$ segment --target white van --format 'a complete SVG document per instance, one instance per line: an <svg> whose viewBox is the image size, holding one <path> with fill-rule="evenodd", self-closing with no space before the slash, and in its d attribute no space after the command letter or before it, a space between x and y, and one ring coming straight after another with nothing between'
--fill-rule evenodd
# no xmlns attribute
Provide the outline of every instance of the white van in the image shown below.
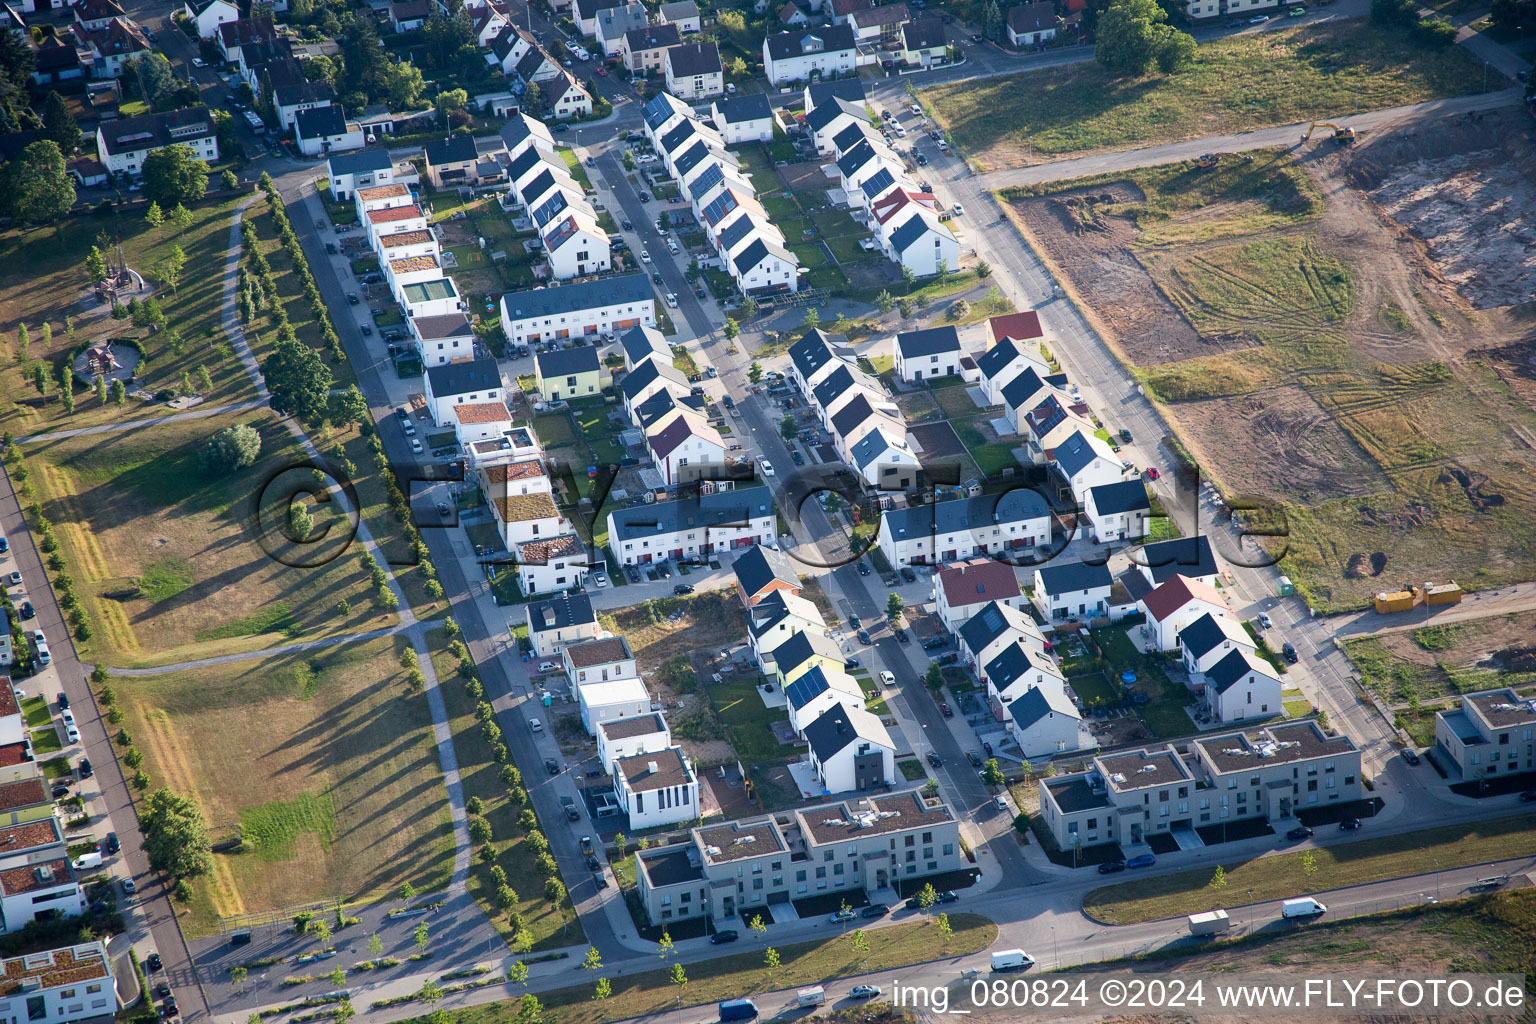
<svg viewBox="0 0 1536 1024"><path fill-rule="evenodd" d="M1282 908L1282 918L1295 918L1320 916L1327 911L1327 907L1311 896L1283 901Z"/></svg>
<svg viewBox="0 0 1536 1024"><path fill-rule="evenodd" d="M103 862L103 855L98 851L91 851L83 854L74 862L74 868L80 870L94 868L101 866Z"/></svg>
<svg viewBox="0 0 1536 1024"><path fill-rule="evenodd" d="M991 963L993 971L1003 971L1021 969L1026 969L1035 963L1035 959L1021 949L1011 949L991 952Z"/></svg>
<svg viewBox="0 0 1536 1024"><path fill-rule="evenodd" d="M801 1007L807 1007L820 1005L825 1002L825 992L823 987L817 986L797 991L797 1005Z"/></svg>

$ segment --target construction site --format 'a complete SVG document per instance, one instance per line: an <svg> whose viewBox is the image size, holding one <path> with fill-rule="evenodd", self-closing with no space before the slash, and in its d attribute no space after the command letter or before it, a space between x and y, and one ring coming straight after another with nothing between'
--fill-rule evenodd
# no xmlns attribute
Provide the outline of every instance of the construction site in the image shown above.
<svg viewBox="0 0 1536 1024"><path fill-rule="evenodd" d="M1520 110L1449 116L1359 133L1321 122L1287 150L1208 155L1183 163L1002 194L1014 222L1120 357L1162 406L1180 441L1227 498L1257 498L1277 505L1283 568L1318 611L1365 610L1400 580L1451 580L1470 592L1536 577L1536 229L1534 122Z"/></svg>

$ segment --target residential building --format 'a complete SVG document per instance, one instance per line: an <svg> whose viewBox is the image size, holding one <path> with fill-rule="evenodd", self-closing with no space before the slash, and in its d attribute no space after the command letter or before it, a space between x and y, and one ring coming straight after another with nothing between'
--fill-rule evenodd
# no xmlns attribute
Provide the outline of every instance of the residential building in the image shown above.
<svg viewBox="0 0 1536 1024"><path fill-rule="evenodd" d="M950 633L957 633L969 618L986 606L993 603L1021 609L1027 601L1019 587L1014 565L984 557L942 564L934 576L933 590L940 621Z"/></svg>
<svg viewBox="0 0 1536 1024"><path fill-rule="evenodd" d="M78 916L84 912L86 901L62 840L0 859L0 914L7 932L17 932L33 921ZM20 784L12 783L0 788L2 793ZM39 823L43 827L54 828L50 819ZM67 1013L67 1007L61 1007L60 1012ZM114 1011L110 1010L104 1015L110 1017Z"/></svg>
<svg viewBox="0 0 1536 1024"><path fill-rule="evenodd" d="M504 294L500 300L503 329L513 344L531 344L547 340L615 333L639 326L655 326L655 299L648 277L643 273L631 273L597 280Z"/></svg>
<svg viewBox="0 0 1536 1024"><path fill-rule="evenodd" d="M434 188L442 189L476 184L475 167L480 160L475 139L471 136L455 134L442 139L428 141L423 148L426 176Z"/></svg>
<svg viewBox="0 0 1536 1024"><path fill-rule="evenodd" d="M1178 651L1179 635L1186 627L1207 614L1224 616L1229 612L1226 598L1212 586L1180 575L1176 575L1142 597L1139 602L1146 616L1146 642L1151 650Z"/></svg>
<svg viewBox="0 0 1536 1024"><path fill-rule="evenodd" d="M741 598L748 607L755 606L772 594L785 594L798 597L801 592L802 584L791 557L775 546L760 544L745 551L736 558L733 567Z"/></svg>
<svg viewBox="0 0 1536 1024"><path fill-rule="evenodd" d="M1097 755L1089 772L1040 780L1040 808L1042 820L1060 848L1066 850L1112 842L1133 848L1143 845L1148 834L1169 831L1175 824L1181 829L1194 828L1196 812L1192 808L1197 779L1174 750L1139 750L1111 755Z"/></svg>
<svg viewBox="0 0 1536 1024"><path fill-rule="evenodd" d="M443 278L443 271L434 255L421 255L383 261L383 271L386 282L395 301L403 304L404 289L406 285L435 281Z"/></svg>
<svg viewBox="0 0 1536 1024"><path fill-rule="evenodd" d="M719 921L750 920L755 907L771 906L826 892L845 890L881 902L895 900L891 886L898 882L909 893L923 877L963 869L967 863L959 839L959 822L949 807L941 802L927 803L916 791L870 797L693 829L691 845L669 845L640 853L636 862L637 894L649 920L658 927L672 921L703 916Z"/></svg>
<svg viewBox="0 0 1536 1024"><path fill-rule="evenodd" d="M901 267L911 269L918 277L926 277L957 268L960 260L958 239L935 211L933 196L898 188L889 190L886 199L873 201L872 208L882 252ZM879 176L866 182L862 191L867 197Z"/></svg>
<svg viewBox="0 0 1536 1024"><path fill-rule="evenodd" d="M1044 650L1043 636L1030 614L1015 606L992 602L978 610L961 625L956 636L960 656L964 665L974 668L991 662L1004 647L1017 640L1029 641L1031 646Z"/></svg>
<svg viewBox="0 0 1536 1024"><path fill-rule="evenodd" d="M632 30L643 29L649 24L644 6L636 1L599 11L596 19L595 38L605 57L622 56L626 33Z"/></svg>
<svg viewBox="0 0 1536 1024"><path fill-rule="evenodd" d="M750 94L717 99L713 103L711 109L711 119L727 145L771 141L773 137L774 117L766 96L762 94Z"/></svg>
<svg viewBox="0 0 1536 1024"><path fill-rule="evenodd" d="M1436 750L1444 767L1459 774L1464 780L1474 780L1536 769L1536 699L1521 696L1512 689L1504 688L1463 695L1461 707L1437 711L1435 721Z"/></svg>
<svg viewBox="0 0 1536 1024"><path fill-rule="evenodd" d="M879 547L893 567L949 561L981 555L1001 559L1027 558L1050 543L1054 515L1041 494L1023 487L1003 493L888 510L882 514L877 536Z"/></svg>
<svg viewBox="0 0 1536 1024"><path fill-rule="evenodd" d="M992 646L983 657L990 660L978 662L978 677L985 689L990 709L995 719L1007 723L1010 705L1033 689L1066 692L1065 678L1037 630L1027 630L1011 635L1000 644Z"/></svg>
<svg viewBox="0 0 1536 1024"><path fill-rule="evenodd" d="M673 2L662 3L658 10L659 20L676 26L683 35L702 32L702 22L699 8L695 0L673 0Z"/></svg>
<svg viewBox="0 0 1536 1024"><path fill-rule="evenodd" d="M1058 20L1053 3L1048 0L1036 0L1011 7L1007 10L1006 23L1009 45L1015 48L1038 46L1056 38Z"/></svg>
<svg viewBox="0 0 1536 1024"><path fill-rule="evenodd" d="M1054 461L1057 447L1075 435L1082 433L1092 434L1097 428L1088 415L1087 406L1067 396L1062 391L1052 391L1036 406L1024 414L1020 432L1026 437L1026 447L1036 465Z"/></svg>
<svg viewBox="0 0 1536 1024"><path fill-rule="evenodd" d="M400 289L400 297L409 317L434 316L466 311L467 307L461 298L452 278L445 278L408 284Z"/></svg>
<svg viewBox="0 0 1536 1024"><path fill-rule="evenodd" d="M589 117L593 111L593 97L569 70L557 67L557 74L544 83L545 107L548 116L557 121Z"/></svg>
<svg viewBox="0 0 1536 1024"><path fill-rule="evenodd" d="M845 662L837 644L817 630L809 630L793 636L774 650L775 677L789 701L789 717L798 732L825 708L814 700L829 689L836 690L863 706L862 690L845 672ZM804 679L803 686L794 687Z"/></svg>
<svg viewBox="0 0 1536 1024"><path fill-rule="evenodd" d="M1093 487L1119 483L1124 479L1125 473L1113 449L1090 429L1077 428L1066 434L1064 438L1052 451L1052 460L1069 487L1074 501L1086 503L1088 490Z"/></svg>
<svg viewBox="0 0 1536 1024"><path fill-rule="evenodd" d="M857 50L853 29L846 25L833 25L771 35L765 38L763 49L764 69L769 81L776 85L797 81L807 81L817 72L823 77L851 74L856 71Z"/></svg>
<svg viewBox="0 0 1536 1024"><path fill-rule="evenodd" d="M904 332L895 337L895 368L903 381L916 382L957 375L960 371L961 348L956 327L950 325Z"/></svg>
<svg viewBox="0 0 1536 1024"><path fill-rule="evenodd" d="M9 983L5 996L0 996L0 1017L12 1021L46 1021L50 1024L71 1024L112 1020L117 1010L117 990L106 945L99 940L9 958L0 964ZM14 930L7 918L7 930Z"/></svg>
<svg viewBox="0 0 1536 1024"><path fill-rule="evenodd" d="M841 159L852 145L841 148L835 146L833 141L850 128L856 129L868 124L871 115L862 98L855 100L832 97L806 113L801 126L810 134L818 153ZM867 137L862 131L856 131L852 139L855 143Z"/></svg>
<svg viewBox="0 0 1536 1024"><path fill-rule="evenodd" d="M496 360L488 357L443 364L427 368L425 376L425 394L428 410L435 424L445 425L451 422L450 410L453 405L478 402L506 402L506 395Z"/></svg>
<svg viewBox="0 0 1536 1024"><path fill-rule="evenodd" d="M944 23L940 17L930 16L911 21L902 26L901 35L904 62L909 66L929 67L948 63L948 57Z"/></svg>
<svg viewBox="0 0 1536 1024"><path fill-rule="evenodd" d="M804 733L809 749L808 759L822 790L810 796L822 796L850 791L882 788L897 781L895 766L895 744L886 728L878 717L859 707L840 702L830 707L805 727Z"/></svg>
<svg viewBox="0 0 1536 1024"><path fill-rule="evenodd" d="M1003 385L1000 393L1005 409L1005 417L1015 433L1024 434L1029 430L1026 415L1048 396L1064 394L1060 389L1065 383L1065 377L1060 377L1061 385L1052 383L1053 377L1039 372L1034 366L1026 366Z"/></svg>
<svg viewBox="0 0 1536 1024"><path fill-rule="evenodd" d="M429 13L429 5L427 0L391 0L388 7L388 14L391 25L395 33L418 31L424 27Z"/></svg>
<svg viewBox="0 0 1536 1024"><path fill-rule="evenodd" d="M1092 538L1099 543L1118 541L1138 542L1144 540L1147 534L1150 514L1150 500L1145 486L1139 478L1090 487L1084 505L1084 521L1091 530Z"/></svg>
<svg viewBox="0 0 1536 1024"><path fill-rule="evenodd" d="M776 541L776 512L768 487L732 488L720 483L702 484L699 496L615 510L608 514L609 547L619 564L647 564L667 560L700 559Z"/></svg>
<svg viewBox="0 0 1536 1024"><path fill-rule="evenodd" d="M605 635L599 625L589 597L583 593L567 593L545 600L529 603L525 610L531 644L536 655L547 658L560 652L567 645Z"/></svg>
<svg viewBox="0 0 1536 1024"><path fill-rule="evenodd" d="M1035 567L1034 601L1042 616L1051 621L1100 618L1108 615L1113 579L1106 565L1080 562L1055 562Z"/></svg>
<svg viewBox="0 0 1536 1024"><path fill-rule="evenodd" d="M501 401L473 402L449 406L450 423L453 427L458 443L466 449L475 443L501 437L511 428L511 415L505 404Z"/></svg>
<svg viewBox="0 0 1536 1024"><path fill-rule="evenodd" d="M217 35L221 25L239 20L238 6L228 0L187 0L183 7L183 12L194 27L199 38L208 39Z"/></svg>
<svg viewBox="0 0 1536 1024"><path fill-rule="evenodd" d="M790 374L802 394L810 395L815 387L830 373L840 367L856 365L856 355L852 348L848 347L844 338L840 343L819 328L813 328L789 348Z"/></svg>
<svg viewBox="0 0 1536 1024"><path fill-rule="evenodd" d="M681 44L681 35L676 26L663 23L658 23L630 29L624 35L621 45L621 51L625 67L632 72L645 75L663 72L667 50Z"/></svg>
<svg viewBox="0 0 1536 1024"><path fill-rule="evenodd" d="M599 396L610 379L600 358L596 346L581 345L574 348L564 348L536 353L535 359L535 377L539 393L549 401L556 402Z"/></svg>
<svg viewBox="0 0 1536 1024"><path fill-rule="evenodd" d="M811 602L786 590L777 590L748 608L748 637L750 645L764 676L772 677L778 674L773 652L783 643L799 632L826 633L826 626L820 613Z"/></svg>
<svg viewBox="0 0 1536 1024"><path fill-rule="evenodd" d="M523 595L540 595L581 588L593 564L591 556L569 522L559 518L553 528L558 531L555 535L526 537L508 546L516 562L518 584ZM507 513L516 509L521 502L541 503L548 495L524 498L510 497L492 502L492 510L504 537L511 537L526 524L512 519Z"/></svg>
<svg viewBox="0 0 1536 1024"><path fill-rule="evenodd" d="M215 125L207 107L197 106L179 110L101 122L97 130L97 157L110 172L135 177L141 176L144 159L153 151L178 144L188 146L197 158L210 163L219 159Z"/></svg>
<svg viewBox="0 0 1536 1024"><path fill-rule="evenodd" d="M330 87L322 82L310 82L306 81L277 87L273 91L273 103L282 131L293 130L298 113L319 107L331 106L333 102L333 93Z"/></svg>
<svg viewBox="0 0 1536 1024"><path fill-rule="evenodd" d="M374 249L381 249L381 239L386 235L397 233L407 233L420 234L428 231L428 222L422 209L414 204L406 206L391 206L369 210L363 215L362 220L367 238Z"/></svg>
<svg viewBox="0 0 1536 1024"><path fill-rule="evenodd" d="M697 778L681 748L674 746L660 751L616 759L612 766L615 797L628 816L630 829L635 831L668 825L701 817Z"/></svg>
<svg viewBox="0 0 1536 1024"><path fill-rule="evenodd" d="M0 607L0 635L0 659L0 667L10 667L14 661L14 654L10 629L10 614ZM10 692L10 688L8 684L0 694L0 700L5 700L6 694L10 693L8 704L15 704L14 694ZM16 741L8 739L0 739L0 744L8 744Z"/></svg>
<svg viewBox="0 0 1536 1024"><path fill-rule="evenodd" d="M604 682L617 679L638 677L636 661L625 637L607 637L567 645L562 653L566 673L571 682L578 685L590 682Z"/></svg>
<svg viewBox="0 0 1536 1024"><path fill-rule="evenodd" d="M847 458L866 485L874 490L884 492L904 492L918 486L922 465L906 438L904 432L881 425L847 448Z"/></svg>
<svg viewBox="0 0 1536 1024"><path fill-rule="evenodd" d="M1025 369L1034 369L1038 379L1042 380L1049 375L1049 368L1038 355L1038 343L1031 344L1005 337L998 340L976 360L981 376L981 388L989 406L1000 406L1004 404L1003 388Z"/></svg>
<svg viewBox="0 0 1536 1024"><path fill-rule="evenodd" d="M76 35L89 53L94 74L97 79L117 79L123 77L127 63L138 56L150 52L151 45L143 29L135 22L125 17L114 17L94 29L77 26Z"/></svg>
<svg viewBox="0 0 1536 1024"><path fill-rule="evenodd" d="M1154 586L1159 586L1178 574L1214 587L1217 581L1219 572L1209 535L1200 534L1193 537L1180 538L1148 544L1130 553L1132 563L1147 582Z"/></svg>
<svg viewBox="0 0 1536 1024"><path fill-rule="evenodd" d="M651 697L642 680L635 676L586 682L575 686L583 724L589 735L595 736L601 723L650 714L653 710Z"/></svg>
<svg viewBox="0 0 1536 1024"><path fill-rule="evenodd" d="M693 102L721 95L724 91L723 70L716 42L674 45L665 51L664 64L667 93Z"/></svg>
<svg viewBox="0 0 1536 1024"><path fill-rule="evenodd" d="M667 484L682 484L705 478L719 478L724 475L727 447L722 435L703 416L689 409L680 409L655 421L645 429L645 443L648 453Z"/></svg>
<svg viewBox="0 0 1536 1024"><path fill-rule="evenodd" d="M1223 612L1207 612L1186 625L1179 634L1180 647L1183 663L1193 686L1208 669L1235 650L1256 651L1256 643L1236 619Z"/></svg>
<svg viewBox="0 0 1536 1024"><path fill-rule="evenodd" d="M1202 674L1200 683L1195 685L1196 692L1204 695L1213 720L1225 724L1272 717L1283 714L1282 685L1276 671L1269 662L1244 649L1231 651Z"/></svg>
<svg viewBox="0 0 1536 1024"><path fill-rule="evenodd" d="M307 156L325 156L334 151L361 149L367 144L361 125L347 121L341 108L337 106L312 107L300 112L294 118L294 131L300 151Z"/></svg>
<svg viewBox="0 0 1536 1024"><path fill-rule="evenodd" d="M654 361L670 367L673 356L671 345L660 331L652 327L637 327L624 332L618 339L620 349L623 354L626 372L634 372L648 362Z"/></svg>
<svg viewBox="0 0 1536 1024"><path fill-rule="evenodd" d="M468 319L460 312L450 314L409 318L408 325L423 367L430 367L468 358L472 356L475 339L473 328Z"/></svg>
<svg viewBox="0 0 1536 1024"><path fill-rule="evenodd" d="M615 760L660 751L672 746L670 731L663 715L659 712L600 722L597 731L597 739L599 763L606 774L610 771Z"/></svg>
<svg viewBox="0 0 1536 1024"><path fill-rule="evenodd" d="M242 57L244 49L248 47L259 48L276 44L278 39L275 23L270 15L239 19L221 24L217 31L217 45L226 62L243 65Z"/></svg>
<svg viewBox="0 0 1536 1024"><path fill-rule="evenodd" d="M857 10L848 15L848 24L854 29L856 40L884 48L901 41L903 28L910 18L906 3L891 3Z"/></svg>
<svg viewBox="0 0 1536 1024"><path fill-rule="evenodd" d="M1051 756L1097 746L1090 731L1084 728L1080 713L1062 687L1047 683L1042 686L1029 686L1008 704L1005 726L1026 759Z"/></svg>
<svg viewBox="0 0 1536 1024"><path fill-rule="evenodd" d="M669 352L665 357L647 358L625 376L619 387L626 411L631 420L640 421L640 409L660 394L666 394L678 405L691 397L691 386L685 376L673 366Z"/></svg>
<svg viewBox="0 0 1536 1024"><path fill-rule="evenodd" d="M545 219L539 224L546 255L555 280L564 280L604 272L611 268L611 242L607 233L599 226L595 214L584 201L574 206L564 206L557 211L536 210L536 214L545 213Z"/></svg>

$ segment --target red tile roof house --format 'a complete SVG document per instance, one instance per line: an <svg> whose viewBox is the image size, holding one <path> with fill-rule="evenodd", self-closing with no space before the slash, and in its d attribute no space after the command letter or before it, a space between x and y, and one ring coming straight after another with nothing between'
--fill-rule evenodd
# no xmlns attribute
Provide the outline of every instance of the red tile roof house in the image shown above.
<svg viewBox="0 0 1536 1024"><path fill-rule="evenodd" d="M1178 635L1187 626L1207 614L1226 616L1230 610L1223 594L1208 584L1180 575L1175 575L1143 597L1140 603L1146 615L1146 636L1133 633L1133 639L1144 649L1170 651L1178 649Z"/></svg>
<svg viewBox="0 0 1536 1024"><path fill-rule="evenodd" d="M935 576L934 593L940 620L949 632L954 633L991 601L1014 608L1023 609L1026 600L1019 586L1015 570L1011 564L987 558L975 558L943 565Z"/></svg>

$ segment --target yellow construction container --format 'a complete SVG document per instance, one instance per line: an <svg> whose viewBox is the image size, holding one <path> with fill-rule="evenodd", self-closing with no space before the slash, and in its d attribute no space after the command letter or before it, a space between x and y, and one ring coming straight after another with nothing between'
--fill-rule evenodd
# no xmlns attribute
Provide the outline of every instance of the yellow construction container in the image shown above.
<svg viewBox="0 0 1536 1024"><path fill-rule="evenodd" d="M1454 581L1443 585L1426 583L1424 589L1426 604L1431 606L1459 604L1462 599L1462 590Z"/></svg>
<svg viewBox="0 0 1536 1024"><path fill-rule="evenodd" d="M1392 613L1411 610L1414 606L1415 596L1412 590L1405 590L1396 592L1379 592L1375 599L1375 610L1379 613Z"/></svg>

